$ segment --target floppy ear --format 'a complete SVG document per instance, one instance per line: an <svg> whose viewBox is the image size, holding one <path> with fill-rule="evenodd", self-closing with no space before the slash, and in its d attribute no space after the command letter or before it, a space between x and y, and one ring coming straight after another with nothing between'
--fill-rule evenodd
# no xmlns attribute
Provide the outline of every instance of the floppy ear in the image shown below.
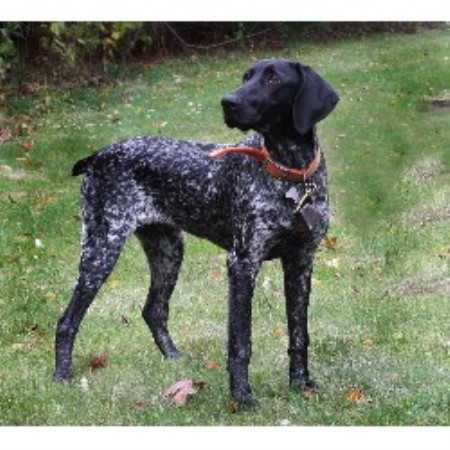
<svg viewBox="0 0 450 450"><path fill-rule="evenodd" d="M296 68L303 80L294 100L293 112L294 124L297 131L301 134L306 134L308 130L318 122L326 117L334 108L339 100L337 93L310 67L297 64Z"/></svg>

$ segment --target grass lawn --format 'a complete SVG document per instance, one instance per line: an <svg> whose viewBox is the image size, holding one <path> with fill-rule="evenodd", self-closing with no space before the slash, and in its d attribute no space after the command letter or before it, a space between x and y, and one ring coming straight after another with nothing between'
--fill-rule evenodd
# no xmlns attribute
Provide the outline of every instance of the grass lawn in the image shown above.
<svg viewBox="0 0 450 450"><path fill-rule="evenodd" d="M293 43L281 51L257 54L241 52L174 60L147 67L133 67L114 84L71 90L42 86L36 96L12 97L4 116L10 138L0 146L0 425L449 425L450 365L450 110L428 108L423 100L450 88L450 32L446 30L413 35L385 35L317 44ZM122 138L146 134L220 142L238 142L243 135L223 125L219 101L222 95L239 83L244 68L254 59L271 56L290 57L312 66L336 88L342 98L337 110L318 128L329 165L332 216L330 232L334 245L323 245L318 253L313 282L310 328L311 373L321 388L316 395L306 396L288 391L286 326L280 262L266 263L258 279L254 301L252 383L262 405L255 412L235 414L230 410L226 366L226 283L225 254L207 242L188 236L185 262L172 303L170 327L184 358L175 362L163 361L140 315L150 280L145 258L135 238L131 238L114 271L85 318L74 349L74 383L59 385L52 382L54 325L67 303L77 274L80 235L79 180L69 176L72 164L79 158ZM183 377L202 381L207 385L185 407L172 407L161 397L164 390ZM106 366L95 371L90 367L93 356L106 356Z"/></svg>

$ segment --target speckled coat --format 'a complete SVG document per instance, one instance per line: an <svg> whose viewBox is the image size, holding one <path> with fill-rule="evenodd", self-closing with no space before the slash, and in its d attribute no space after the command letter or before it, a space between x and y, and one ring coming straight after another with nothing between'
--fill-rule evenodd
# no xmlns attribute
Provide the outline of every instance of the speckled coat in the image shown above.
<svg viewBox="0 0 450 450"><path fill-rule="evenodd" d="M251 353L251 301L257 273L264 259L281 258L284 275L289 336L290 386L302 388L312 385L307 368L307 312L314 253L328 226L328 199L325 157L308 181L316 187L307 199L318 218L310 228L303 227L302 211L295 212L295 200L286 193L293 189L300 196L304 195L305 184L277 179L270 175L260 162L248 155L232 154L214 160L209 155L211 151L224 146L162 137L136 137L110 146L75 164L72 175L85 174L82 189L83 228L80 272L70 303L58 323L56 337L56 381L72 377L72 348L81 320L99 289L110 273L128 237L133 233L138 237L148 258L151 271L151 285L143 315L161 352L168 357L177 357L179 353L167 330L170 297L175 286L183 255L183 231L211 241L228 252L227 262L229 281L228 366L232 399L242 405L254 405L256 401L249 384L248 369ZM306 167L319 149L314 124L329 113L337 102L337 95L312 69L286 60L262 60L244 74L244 84L222 100L226 124L245 130L252 129L259 133L246 138L243 144L257 148L265 146L274 159L287 167Z"/></svg>

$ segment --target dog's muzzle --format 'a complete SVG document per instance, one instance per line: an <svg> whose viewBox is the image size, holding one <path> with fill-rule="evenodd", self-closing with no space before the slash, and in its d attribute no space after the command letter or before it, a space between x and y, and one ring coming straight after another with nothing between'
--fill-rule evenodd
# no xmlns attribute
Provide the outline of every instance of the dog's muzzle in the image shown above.
<svg viewBox="0 0 450 450"><path fill-rule="evenodd" d="M239 127L240 123L238 117L240 114L240 99L234 94L227 94L221 101L222 108L223 110L225 123L230 127Z"/></svg>
<svg viewBox="0 0 450 450"><path fill-rule="evenodd" d="M224 97L221 102L223 110L225 123L231 128L237 128L243 131L247 131L252 128L256 131L259 129L260 115L257 111L254 106L249 103L247 98L244 102L242 99L246 97L232 92Z"/></svg>

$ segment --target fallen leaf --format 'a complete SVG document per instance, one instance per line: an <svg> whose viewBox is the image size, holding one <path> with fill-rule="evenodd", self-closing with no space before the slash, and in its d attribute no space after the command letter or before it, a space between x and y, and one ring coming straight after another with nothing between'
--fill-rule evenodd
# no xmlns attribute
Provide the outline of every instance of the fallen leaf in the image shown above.
<svg viewBox="0 0 450 450"><path fill-rule="evenodd" d="M359 389L355 389L347 392L346 395L346 399L355 404L357 404L361 402L363 398L363 394L361 390Z"/></svg>
<svg viewBox="0 0 450 450"><path fill-rule="evenodd" d="M145 403L143 401L139 400L138 400L134 402L133 403L132 405L133 409L140 411L144 411L145 409Z"/></svg>
<svg viewBox="0 0 450 450"><path fill-rule="evenodd" d="M2 129L0 129L0 143L3 143L9 140L10 136L8 132L6 130Z"/></svg>
<svg viewBox="0 0 450 450"><path fill-rule="evenodd" d="M96 355L98 356L94 356L91 360L89 366L92 371L94 371L105 367L107 363L107 357L104 355Z"/></svg>
<svg viewBox="0 0 450 450"><path fill-rule="evenodd" d="M165 398L171 403L176 406L183 406L187 403L188 397L197 394L198 390L205 388L205 383L201 381L186 379L178 381L173 385L163 392L163 397Z"/></svg>
<svg viewBox="0 0 450 450"><path fill-rule="evenodd" d="M213 270L211 274L211 278L216 281L219 280L220 280L220 272L217 270Z"/></svg>
<svg viewBox="0 0 450 450"><path fill-rule="evenodd" d="M325 245L327 249L332 250L336 250L338 246L337 240L338 241L337 237L335 236L326 235L324 239Z"/></svg>
<svg viewBox="0 0 450 450"><path fill-rule="evenodd" d="M239 403L235 401L231 401L233 402L230 402L230 413L234 414L238 412L239 408Z"/></svg>
<svg viewBox="0 0 450 450"><path fill-rule="evenodd" d="M209 370L217 370L220 368L218 364L215 361L207 359L204 363L205 368Z"/></svg>
<svg viewBox="0 0 450 450"><path fill-rule="evenodd" d="M21 143L20 146L27 152L31 152L33 149L33 144L29 142L23 142L25 143Z"/></svg>

